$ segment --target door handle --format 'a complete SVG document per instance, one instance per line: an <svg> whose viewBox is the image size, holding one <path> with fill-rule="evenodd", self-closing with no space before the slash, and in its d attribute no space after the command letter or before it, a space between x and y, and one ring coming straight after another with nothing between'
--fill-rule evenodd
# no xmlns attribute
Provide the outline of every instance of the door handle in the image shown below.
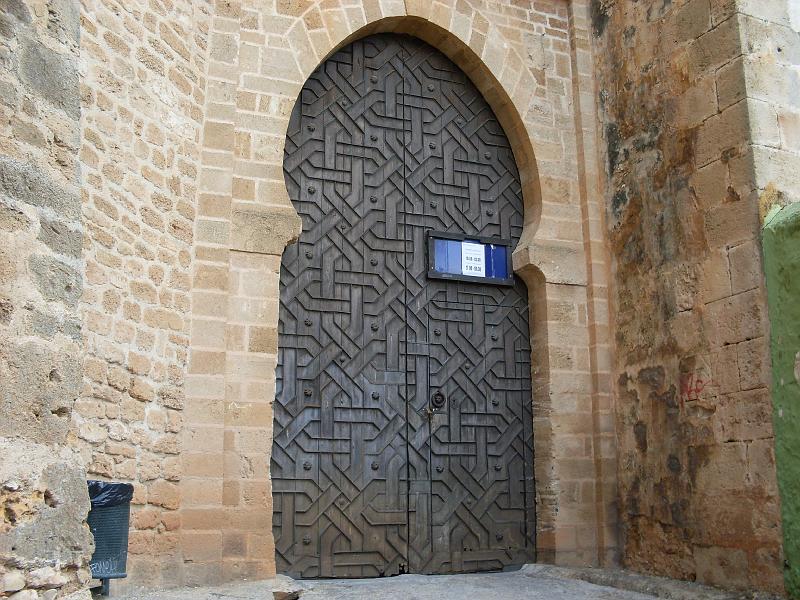
<svg viewBox="0 0 800 600"><path fill-rule="evenodd" d="M432 395L430 403L433 410L439 410L443 408L446 403L446 397L443 392L439 390Z"/></svg>

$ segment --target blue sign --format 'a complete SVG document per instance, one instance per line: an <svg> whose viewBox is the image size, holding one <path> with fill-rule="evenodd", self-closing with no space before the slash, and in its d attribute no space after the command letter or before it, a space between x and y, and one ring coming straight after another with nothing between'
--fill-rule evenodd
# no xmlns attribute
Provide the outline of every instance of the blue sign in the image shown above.
<svg viewBox="0 0 800 600"><path fill-rule="evenodd" d="M445 278L503 284L513 283L510 261L510 242L493 238L470 237L450 234L439 234L432 231L429 235L429 277Z"/></svg>

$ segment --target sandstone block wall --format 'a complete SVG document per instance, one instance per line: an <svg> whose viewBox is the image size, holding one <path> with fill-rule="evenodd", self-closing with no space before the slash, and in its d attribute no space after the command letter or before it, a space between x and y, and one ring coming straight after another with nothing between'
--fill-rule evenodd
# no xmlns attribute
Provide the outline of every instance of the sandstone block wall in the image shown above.
<svg viewBox="0 0 800 600"><path fill-rule="evenodd" d="M184 468L180 454L188 354L190 298L201 129L206 86L205 71L210 4L189 0L167 1L87 0L81 3L81 104L80 159L83 171L83 256L86 266L85 283L79 309L84 328L86 354L81 395L75 405L71 438L92 477L134 483L128 568L134 581L153 586L178 584L183 565L179 547L180 513Z"/></svg>
<svg viewBox="0 0 800 600"><path fill-rule="evenodd" d="M768 323L759 238L759 200L770 174L791 188L797 174L777 173L788 150L782 137L779 101L766 97L782 90L797 74L781 65L781 55L796 53L797 37L786 28L788 3L709 0L687 0L668 3L593 2L593 29L598 48L596 68L603 135L603 160L609 182L606 193L609 237L614 260L615 362L623 564L639 570L730 587L783 590L780 505L776 482L768 345Z"/></svg>
<svg viewBox="0 0 800 600"><path fill-rule="evenodd" d="M532 286L535 357L535 430L541 559L576 564L593 564L615 555L613 429L608 381L608 342L605 259L595 163L581 160L596 153L587 3L562 0L525 3L507 1L409 2L367 0L324 2L218 2L209 33L208 87L198 192L189 369L186 380L182 538L185 582L196 583L273 574L272 501L268 469L272 440L272 404L277 347L278 273L283 246L297 235L299 222L287 196L282 174L283 146L290 113L306 77L329 53L349 40L380 30L415 34L445 52L468 73L493 106L513 143L525 190L527 228L514 262Z"/></svg>
<svg viewBox="0 0 800 600"><path fill-rule="evenodd" d="M267 576L274 572L269 454L271 450L280 255L300 226L283 183L282 152L289 114L307 75L331 52L353 38L379 31L411 32L440 49L464 69L493 106L514 147L525 193L526 227L513 259L531 294L539 559L567 564L613 564L619 554L631 568L724 585L781 590L781 537L769 384L768 326L758 233L759 208L795 200L798 187L797 10L789 0L674 0L668 3L609 0L275 0L7 0L0 9L0 396L0 451L39 458L0 469L3 532L31 542L17 558L0 542L0 566L10 572L6 585L71 592L86 580L91 541L82 520L88 507L79 490L85 475L135 483L128 585L165 586ZM57 525L64 534L50 555L38 541Z"/></svg>
<svg viewBox="0 0 800 600"><path fill-rule="evenodd" d="M8 0L0 5L0 272L0 595L19 594L20 599L51 598L80 590L89 578L88 564L93 542L85 521L89 506L84 473L79 457L67 448L73 406L80 393L83 350L82 327L77 308L83 285L82 235L78 149L80 142L79 74L78 69L79 20L77 3L66 0Z"/></svg>

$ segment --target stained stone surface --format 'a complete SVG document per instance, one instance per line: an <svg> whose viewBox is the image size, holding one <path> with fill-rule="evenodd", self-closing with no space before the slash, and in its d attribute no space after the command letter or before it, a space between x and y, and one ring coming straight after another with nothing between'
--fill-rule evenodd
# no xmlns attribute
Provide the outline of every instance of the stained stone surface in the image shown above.
<svg viewBox="0 0 800 600"><path fill-rule="evenodd" d="M672 600L769 600L771 596L748 593L727 592L706 586L663 578L646 576L616 569L572 569L541 565L527 565L514 572L430 576L422 575L405 575L377 579L323 580L308 580L296 581L283 576L263 581L202 588L185 588L163 591L151 591L118 596L125 600L265 600L272 592L274 600L287 600L298 597L302 600L496 600L504 599L557 600L645 600L657 598Z"/></svg>

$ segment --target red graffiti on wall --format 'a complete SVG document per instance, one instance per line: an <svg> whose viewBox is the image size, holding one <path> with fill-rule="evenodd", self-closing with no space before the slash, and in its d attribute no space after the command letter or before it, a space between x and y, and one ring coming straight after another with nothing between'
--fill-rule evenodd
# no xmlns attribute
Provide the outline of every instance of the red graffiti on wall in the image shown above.
<svg viewBox="0 0 800 600"><path fill-rule="evenodd" d="M681 400L684 402L689 401L695 401L699 399L702 392L710 383L710 381L705 379L697 372L687 373L681 374L680 379Z"/></svg>

